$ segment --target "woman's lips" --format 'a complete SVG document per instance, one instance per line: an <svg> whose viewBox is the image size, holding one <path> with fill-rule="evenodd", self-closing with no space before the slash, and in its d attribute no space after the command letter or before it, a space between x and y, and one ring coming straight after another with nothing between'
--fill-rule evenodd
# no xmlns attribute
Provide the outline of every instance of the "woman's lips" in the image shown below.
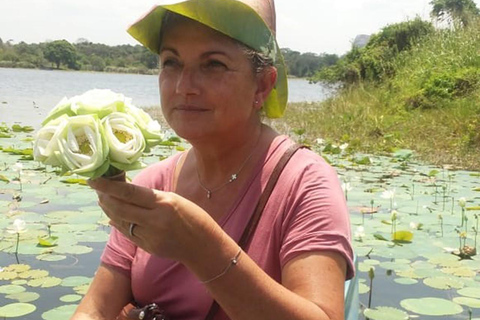
<svg viewBox="0 0 480 320"><path fill-rule="evenodd" d="M175 106L175 110L189 112L204 112L209 111L208 109L196 106L188 105L180 105L176 107Z"/></svg>

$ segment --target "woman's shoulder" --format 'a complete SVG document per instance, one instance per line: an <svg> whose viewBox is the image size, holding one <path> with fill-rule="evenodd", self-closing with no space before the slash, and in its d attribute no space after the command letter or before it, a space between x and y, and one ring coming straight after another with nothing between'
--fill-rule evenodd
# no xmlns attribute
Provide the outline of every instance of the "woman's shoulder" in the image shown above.
<svg viewBox="0 0 480 320"><path fill-rule="evenodd" d="M140 185L146 187L160 190L169 191L170 185L171 180L177 163L183 153L181 152L167 158L156 163L149 165L138 173L133 180L133 184Z"/></svg>
<svg viewBox="0 0 480 320"><path fill-rule="evenodd" d="M285 170L293 172L297 175L302 172L311 171L321 174L331 174L336 172L333 168L323 157L307 146L301 145L301 148L295 152L285 168ZM287 136L282 135L275 138L270 151L272 159L276 158L276 161L272 161L272 165L276 164L280 158L290 146L296 143Z"/></svg>

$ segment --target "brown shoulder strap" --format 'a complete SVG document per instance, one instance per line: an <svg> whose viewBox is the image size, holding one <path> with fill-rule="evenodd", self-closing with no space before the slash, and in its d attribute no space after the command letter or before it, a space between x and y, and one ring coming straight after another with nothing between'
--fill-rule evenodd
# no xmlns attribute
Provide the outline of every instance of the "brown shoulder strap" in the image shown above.
<svg viewBox="0 0 480 320"><path fill-rule="evenodd" d="M246 250L257 227L266 204L278 180L278 179L284 168L290 159L297 150L306 146L294 144L288 148L277 163L268 181L266 186L261 195L254 212L247 225L238 243L243 250ZM220 308L218 303L214 300L206 317L205 320L213 320L215 315Z"/></svg>

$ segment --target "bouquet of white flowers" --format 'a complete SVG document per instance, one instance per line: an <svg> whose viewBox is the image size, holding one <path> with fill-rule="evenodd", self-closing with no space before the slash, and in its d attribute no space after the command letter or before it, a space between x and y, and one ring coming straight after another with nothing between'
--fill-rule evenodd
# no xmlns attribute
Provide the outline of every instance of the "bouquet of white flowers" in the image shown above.
<svg viewBox="0 0 480 320"><path fill-rule="evenodd" d="M42 123L42 128L35 134L34 153L34 158L44 164L61 167L63 173L73 173L92 178L103 176L112 176L124 171L140 169L143 165L139 160L143 152L148 151L150 147L158 144L162 141L162 137L160 125L141 109L136 107L131 103L131 99L107 89L95 89L69 99L65 98L51 111Z"/></svg>

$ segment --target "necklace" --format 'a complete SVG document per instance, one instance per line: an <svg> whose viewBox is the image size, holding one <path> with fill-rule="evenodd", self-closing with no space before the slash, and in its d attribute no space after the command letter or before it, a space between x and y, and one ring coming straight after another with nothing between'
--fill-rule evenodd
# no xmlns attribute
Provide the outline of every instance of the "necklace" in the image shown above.
<svg viewBox="0 0 480 320"><path fill-rule="evenodd" d="M256 148L260 140L261 135L261 131L260 134L254 147L252 151L244 161L236 173L232 174L228 180L224 183L217 187L212 189L207 188L202 182L200 176L198 169L198 166L196 166L197 176L200 187L206 192L206 196L209 200L210 199L213 193L218 191L236 180L237 180L238 176L246 165L253 155Z"/></svg>

